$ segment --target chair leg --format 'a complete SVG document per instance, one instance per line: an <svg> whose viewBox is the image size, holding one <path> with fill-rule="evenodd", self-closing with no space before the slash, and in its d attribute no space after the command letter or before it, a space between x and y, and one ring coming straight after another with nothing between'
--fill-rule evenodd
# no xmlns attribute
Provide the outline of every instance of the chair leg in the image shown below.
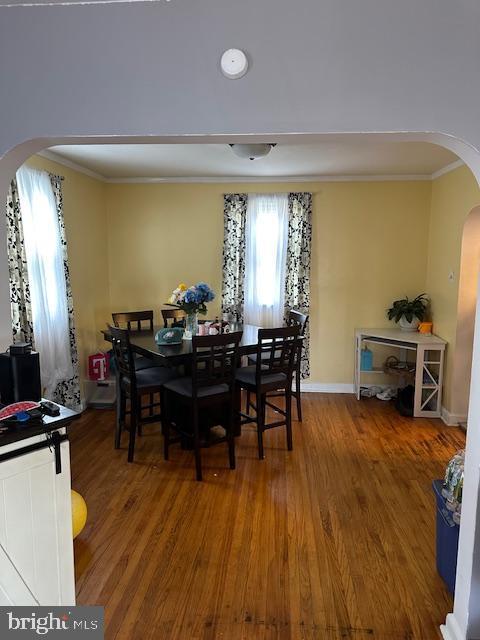
<svg viewBox="0 0 480 640"><path fill-rule="evenodd" d="M192 411L193 437L194 451L195 457L196 477L197 481L202 481L202 474L200 442L199 430L198 419L198 410L195 406Z"/></svg>
<svg viewBox="0 0 480 640"><path fill-rule="evenodd" d="M159 398L160 406L159 410L160 414L160 418L161 432L163 436L163 419L164 409L166 405L166 401L165 399L166 393L164 388L162 387L159 393Z"/></svg>
<svg viewBox="0 0 480 640"><path fill-rule="evenodd" d="M286 413L286 420L287 442L287 447L289 451L293 450L292 424L292 397L291 384L287 388L285 393Z"/></svg>
<svg viewBox="0 0 480 640"><path fill-rule="evenodd" d="M150 404L149 411L149 416L153 416L154 415L153 406L152 406L154 402L154 394L150 394L149 399Z"/></svg>
<svg viewBox="0 0 480 640"><path fill-rule="evenodd" d="M137 398L132 398L131 401L130 426L129 442L128 455L128 462L133 462L134 456L135 441L136 435L139 419L139 407Z"/></svg>
<svg viewBox="0 0 480 640"><path fill-rule="evenodd" d="M121 437L122 431L124 427L126 410L126 396L124 391L118 385L117 389L116 408L116 416L115 439L115 449L119 449L121 445Z"/></svg>
<svg viewBox="0 0 480 640"><path fill-rule="evenodd" d="M239 386L235 385L233 394L233 398L234 426L234 437L241 436L241 413L242 391Z"/></svg>
<svg viewBox="0 0 480 640"><path fill-rule="evenodd" d="M143 433L142 424L142 417L143 413L142 404L143 397L140 397L139 401L138 409L138 413L137 432L139 437L142 437Z"/></svg>
<svg viewBox="0 0 480 640"><path fill-rule="evenodd" d="M246 392L246 409L245 413L248 415L250 415L250 405L251 397L250 392L248 389Z"/></svg>
<svg viewBox="0 0 480 640"><path fill-rule="evenodd" d="M295 377L296 395L296 399L297 417L298 421L302 422L301 394L301 365L300 360L296 370Z"/></svg>
<svg viewBox="0 0 480 640"><path fill-rule="evenodd" d="M162 405L161 420L162 430L164 441L164 459L167 460L169 459L170 429L170 424L168 415L167 410L167 406L166 393L162 393Z"/></svg>
<svg viewBox="0 0 480 640"><path fill-rule="evenodd" d="M230 469L235 469L236 464L235 457L235 445L234 422L234 400L232 396L230 404L229 419L227 439L229 458Z"/></svg>
<svg viewBox="0 0 480 640"><path fill-rule="evenodd" d="M261 394L257 389L256 398L257 427L258 449L258 456L260 460L264 459L263 435L264 419L264 409L262 405L263 399Z"/></svg>

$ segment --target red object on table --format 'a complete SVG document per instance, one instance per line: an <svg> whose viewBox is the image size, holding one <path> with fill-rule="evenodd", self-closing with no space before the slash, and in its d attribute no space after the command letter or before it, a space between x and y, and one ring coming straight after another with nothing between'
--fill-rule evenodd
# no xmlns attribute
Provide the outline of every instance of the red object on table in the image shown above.
<svg viewBox="0 0 480 640"><path fill-rule="evenodd" d="M89 356L88 361L88 375L91 380L104 380L109 377L110 354L106 353L99 352Z"/></svg>
<svg viewBox="0 0 480 640"><path fill-rule="evenodd" d="M27 411L38 407L41 405L37 402L31 401L23 401L8 405L0 410L0 421L9 418L18 413Z"/></svg>

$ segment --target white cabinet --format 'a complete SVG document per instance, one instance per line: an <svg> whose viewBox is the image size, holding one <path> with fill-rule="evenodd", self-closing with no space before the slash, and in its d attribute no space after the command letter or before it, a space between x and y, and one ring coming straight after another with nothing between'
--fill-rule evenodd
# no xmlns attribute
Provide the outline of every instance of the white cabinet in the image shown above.
<svg viewBox="0 0 480 640"><path fill-rule="evenodd" d="M12 453L15 457L0 462L0 605L30 605L38 603L42 605L75 605L73 545L72 538L70 461L68 440L59 443L61 468L60 474L53 448L45 447L19 455L15 455L26 447L46 442L46 436L42 434L10 444L0 448L0 455ZM60 429L57 433L64 434L66 429Z"/></svg>

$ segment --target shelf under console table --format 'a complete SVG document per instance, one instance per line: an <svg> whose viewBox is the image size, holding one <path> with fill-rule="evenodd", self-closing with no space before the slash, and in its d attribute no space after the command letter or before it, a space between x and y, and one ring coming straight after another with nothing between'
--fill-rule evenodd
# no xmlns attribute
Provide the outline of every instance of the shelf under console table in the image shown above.
<svg viewBox="0 0 480 640"><path fill-rule="evenodd" d="M413 417L441 417L444 356L447 342L436 335L428 335L415 332L405 332L398 329L355 329L355 378L354 382L357 399L361 398L362 375L370 375L376 373L384 373L383 367L375 367L371 370L361 370L361 352L364 345L379 345L399 349L403 359L411 359L415 364L415 387Z"/></svg>

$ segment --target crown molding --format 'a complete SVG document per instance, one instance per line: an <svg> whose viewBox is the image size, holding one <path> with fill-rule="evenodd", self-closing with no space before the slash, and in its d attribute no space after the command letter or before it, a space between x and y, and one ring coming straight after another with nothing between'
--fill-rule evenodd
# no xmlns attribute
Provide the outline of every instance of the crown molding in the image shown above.
<svg viewBox="0 0 480 640"><path fill-rule="evenodd" d="M113 184L136 184L145 183L149 184L164 183L253 183L286 183L351 182L416 181L430 181L432 177L428 174L405 175L403 174L394 174L392 175L358 175L304 176L237 176L233 177L219 176L197 177L192 176L172 177L145 177L123 178L107 178L105 182Z"/></svg>
<svg viewBox="0 0 480 640"><path fill-rule="evenodd" d="M425 181L432 181L464 165L463 160L458 160L440 169L432 174L383 174L361 175L335 175L303 176L237 176L233 177L223 176L202 176L142 177L108 178L101 174L55 153L46 149L38 152L38 155L102 182L109 184L213 184L230 183L234 184L263 183L317 183L340 182L390 182Z"/></svg>
<svg viewBox="0 0 480 640"><path fill-rule="evenodd" d="M434 180L462 166L464 166L464 162L461 159L449 164L433 173L431 176L431 179Z"/></svg>
<svg viewBox="0 0 480 640"><path fill-rule="evenodd" d="M40 151L36 154L47 159L67 167L73 170L86 175L97 180L105 183L108 179L104 176L75 162L61 156L47 149Z"/></svg>

